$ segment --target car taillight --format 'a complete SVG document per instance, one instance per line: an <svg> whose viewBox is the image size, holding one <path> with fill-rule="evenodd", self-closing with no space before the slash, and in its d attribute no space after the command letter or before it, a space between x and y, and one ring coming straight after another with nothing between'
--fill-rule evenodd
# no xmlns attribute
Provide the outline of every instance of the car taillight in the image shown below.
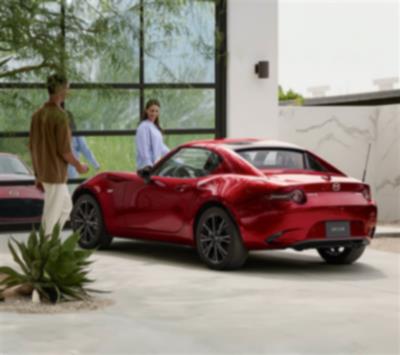
<svg viewBox="0 0 400 355"><path fill-rule="evenodd" d="M370 189L367 187L365 187L362 192L363 197L368 201L371 201L371 196Z"/></svg>
<svg viewBox="0 0 400 355"><path fill-rule="evenodd" d="M297 189L292 191L283 193L274 193L270 195L269 196L270 201L271 200L292 201L298 204L303 204L307 201L306 195L303 190Z"/></svg>

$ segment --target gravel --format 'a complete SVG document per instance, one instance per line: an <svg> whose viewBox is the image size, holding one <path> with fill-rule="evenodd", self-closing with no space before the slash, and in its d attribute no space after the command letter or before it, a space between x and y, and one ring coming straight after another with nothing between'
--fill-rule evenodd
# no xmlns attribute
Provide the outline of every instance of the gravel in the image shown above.
<svg viewBox="0 0 400 355"><path fill-rule="evenodd" d="M32 303L30 297L20 298L8 299L4 302L0 302L0 312L26 313L35 314L44 314L67 313L74 313L84 311L95 311L113 304L113 301L109 299L99 298L93 298L87 301L77 301L63 302L56 304L43 303L37 304Z"/></svg>

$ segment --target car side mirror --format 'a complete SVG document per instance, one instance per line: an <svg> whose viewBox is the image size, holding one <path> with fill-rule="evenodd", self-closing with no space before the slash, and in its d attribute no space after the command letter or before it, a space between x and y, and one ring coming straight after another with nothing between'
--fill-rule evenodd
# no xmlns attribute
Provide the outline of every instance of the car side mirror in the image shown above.
<svg viewBox="0 0 400 355"><path fill-rule="evenodd" d="M149 166L138 171L138 175L143 179L146 184L150 183L151 181L151 176L152 168Z"/></svg>

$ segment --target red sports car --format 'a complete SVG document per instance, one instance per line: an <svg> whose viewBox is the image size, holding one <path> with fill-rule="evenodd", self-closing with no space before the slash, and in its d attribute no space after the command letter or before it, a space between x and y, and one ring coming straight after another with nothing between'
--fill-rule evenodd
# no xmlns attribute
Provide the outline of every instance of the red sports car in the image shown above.
<svg viewBox="0 0 400 355"><path fill-rule="evenodd" d="M35 224L40 223L43 208L44 196L42 192L34 186L30 185L22 186L6 186L0 185L0 226L8 225ZM0 181L18 181L22 182L29 181L33 181L34 177L29 169L17 156L6 153L0 153Z"/></svg>
<svg viewBox="0 0 400 355"><path fill-rule="evenodd" d="M374 234L377 216L377 208L371 197L369 186L345 174L311 152L294 145L275 141L264 141L253 139L224 139L216 140L196 141L179 146L162 159L150 170L139 174L128 172L115 172L101 173L82 184L73 194L74 206L72 214L72 227L81 233L80 245L84 248L108 247L112 240L112 236L157 240L185 244L195 247L201 259L210 267L216 269L233 269L241 267L246 260L249 250L293 248L297 250L315 248L326 262L336 264L348 264L358 259Z"/></svg>

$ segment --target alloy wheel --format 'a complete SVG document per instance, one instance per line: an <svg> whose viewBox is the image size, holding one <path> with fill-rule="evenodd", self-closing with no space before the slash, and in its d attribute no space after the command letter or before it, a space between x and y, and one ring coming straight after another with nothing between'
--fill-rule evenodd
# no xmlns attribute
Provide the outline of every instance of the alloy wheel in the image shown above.
<svg viewBox="0 0 400 355"><path fill-rule="evenodd" d="M228 254L229 250L229 246L231 242L232 238L229 231L229 227L227 221L222 217L216 214L208 216L208 218L204 220L201 226L199 239L201 251L205 258L207 258L210 262L214 264L218 264L224 261Z"/></svg>
<svg viewBox="0 0 400 355"><path fill-rule="evenodd" d="M73 220L73 228L75 231L79 231L80 235L81 242L85 244L89 244L94 241L97 237L99 226L98 213L97 215L96 206L93 205L91 201L87 200L82 200L78 206L77 205Z"/></svg>

